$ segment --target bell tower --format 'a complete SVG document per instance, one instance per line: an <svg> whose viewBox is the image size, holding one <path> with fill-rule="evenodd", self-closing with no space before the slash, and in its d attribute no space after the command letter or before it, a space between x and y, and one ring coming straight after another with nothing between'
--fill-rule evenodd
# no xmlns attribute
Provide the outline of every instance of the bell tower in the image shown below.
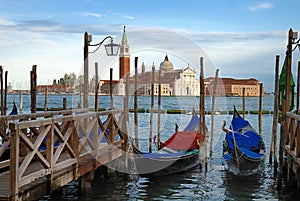
<svg viewBox="0 0 300 201"><path fill-rule="evenodd" d="M125 29L126 27L125 25L124 28L121 44L120 46L119 63L119 80L120 80L126 75L130 73L130 61L129 46Z"/></svg>

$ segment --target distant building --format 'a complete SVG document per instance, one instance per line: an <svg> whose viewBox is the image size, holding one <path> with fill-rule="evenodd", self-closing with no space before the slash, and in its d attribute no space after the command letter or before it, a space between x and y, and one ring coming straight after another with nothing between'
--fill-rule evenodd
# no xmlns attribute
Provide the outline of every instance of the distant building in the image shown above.
<svg viewBox="0 0 300 201"><path fill-rule="evenodd" d="M253 96L251 97L259 96L260 86L260 82L257 80L253 78L248 79L244 79L224 78L218 78L217 81L216 96L242 96L243 94L243 88L245 88L245 96ZM213 93L214 79L213 77L209 77L204 80L205 88L205 95L210 95ZM262 90L264 96L264 87Z"/></svg>
<svg viewBox="0 0 300 201"><path fill-rule="evenodd" d="M199 90L200 90L199 80L196 77L196 71L188 65L186 68L176 69L173 68L173 63L169 61L167 54L164 60L160 65L159 70L154 70L154 95L158 95L159 77L159 71L161 72L161 76L160 80L161 86L161 96L199 96L200 94ZM152 71L145 72L145 66L143 62L142 67L142 72L138 74L138 87L137 85L139 95L151 95ZM134 91L134 75L129 80L130 87L130 91Z"/></svg>
<svg viewBox="0 0 300 201"><path fill-rule="evenodd" d="M74 84L66 85L62 85L59 84L55 85L38 85L37 88L37 93L45 93L48 89L48 93L73 93L75 91Z"/></svg>

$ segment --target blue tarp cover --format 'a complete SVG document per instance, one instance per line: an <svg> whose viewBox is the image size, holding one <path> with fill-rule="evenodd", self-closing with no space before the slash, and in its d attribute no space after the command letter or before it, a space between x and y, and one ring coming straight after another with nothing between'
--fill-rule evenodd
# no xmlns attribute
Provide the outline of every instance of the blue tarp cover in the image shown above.
<svg viewBox="0 0 300 201"><path fill-rule="evenodd" d="M251 130L250 130L248 131L247 131L243 134L241 134L237 132L231 133L233 132L228 133L226 137L226 141L228 142L229 148L233 149L234 148L234 144L233 139L234 138L238 146L238 147L243 148L250 150L254 150L259 148L260 140L261 142L261 137Z"/></svg>

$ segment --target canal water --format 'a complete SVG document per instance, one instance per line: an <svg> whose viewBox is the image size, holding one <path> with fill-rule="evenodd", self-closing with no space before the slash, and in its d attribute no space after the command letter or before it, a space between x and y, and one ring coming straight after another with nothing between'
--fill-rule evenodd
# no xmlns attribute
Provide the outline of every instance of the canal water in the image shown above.
<svg viewBox="0 0 300 201"><path fill-rule="evenodd" d="M253 176L243 177L235 176L225 171L222 161L222 142L224 138L224 134L221 129L222 124L225 119L228 126L232 117L230 114L223 114L223 112L233 110L234 104L238 110L242 110L242 99L239 97L216 97L215 110L221 114L214 116L214 132L213 155L208 161L207 170L196 167L188 172L150 179L132 175L113 173L106 181L102 178L97 178L92 184L92 195L87 195L81 194L78 190L78 182L73 182L57 191L40 199L41 200L54 200L58 201L65 200L152 200L300 200L300 192L294 189L277 191L277 179L273 174L273 167L268 163L273 119L272 114L264 114L262 118L263 128L262 132L266 145L267 155L264 170L259 174ZM169 114L163 113L161 116L161 130L162 140L167 139L174 131L176 122L179 126L179 130L184 128L192 116L189 114ZM199 108L199 97L162 97L162 104L161 108L166 111L170 109L181 109L189 112L194 108ZM139 143L142 150L147 152L148 148L149 124L150 113L139 113ZM79 96L52 95L48 97L48 108L53 108L62 107L63 102L63 98L67 98L67 103L69 108L76 108L79 101ZM257 111L259 102L258 97L246 97L246 111ZM273 96L267 95L263 99L263 110L269 111L273 111ZM150 109L150 97L139 97L138 102L139 108ZM245 118L258 130L258 115L248 113ZM30 95L23 95L23 113L29 113L30 109ZM110 100L108 96L99 96L99 100L100 108L109 108L109 102ZM19 95L8 95L8 113L11 109L13 99L19 107ZM114 99L114 107L121 110L123 106L123 97L117 95ZM37 100L37 107L44 107L44 95L38 95ZM211 101L210 97L205 97L206 111L210 111L211 105ZM209 132L211 123L210 115L206 115L206 123ZM94 106L94 97L90 96L89 101L90 108ZM130 113L130 123L132 129L133 127L133 113ZM129 108L133 108L133 97L131 97L129 103ZM153 133L157 133L157 128L155 123ZM157 115L154 113L154 122L157 122ZM157 105L157 99L155 98L155 105Z"/></svg>

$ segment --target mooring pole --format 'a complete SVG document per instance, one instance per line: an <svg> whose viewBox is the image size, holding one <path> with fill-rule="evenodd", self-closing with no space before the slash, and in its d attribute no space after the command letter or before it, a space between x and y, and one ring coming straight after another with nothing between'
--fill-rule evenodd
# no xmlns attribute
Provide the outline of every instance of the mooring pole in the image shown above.
<svg viewBox="0 0 300 201"><path fill-rule="evenodd" d="M286 80L285 93L282 104L281 124L280 131L280 136L279 157L279 177L277 185L277 189L281 189L281 183L283 175L283 169L284 161L283 163L284 157L283 158L285 142L286 135L288 134L288 128L286 118L286 112L290 110L290 104L291 106L290 97L290 82L291 72L292 52L292 47L293 33L292 29L290 29L288 35L287 56Z"/></svg>
<svg viewBox="0 0 300 201"><path fill-rule="evenodd" d="M272 135L271 146L270 150L269 163L272 164L272 157L274 154L274 175L277 175L277 169L278 165L277 158L277 137L278 119L278 106L279 88L279 62L280 56L278 55L276 55L275 74L275 83L274 100L274 105L273 120Z"/></svg>
<svg viewBox="0 0 300 201"><path fill-rule="evenodd" d="M67 110L67 98L63 98L63 110Z"/></svg>
<svg viewBox="0 0 300 201"><path fill-rule="evenodd" d="M149 153L152 153L152 143L153 127L153 117L154 101L154 84L155 68L154 64L153 62L152 69L152 74L151 91L151 101L150 118L150 123L149 140Z"/></svg>
<svg viewBox="0 0 300 201"><path fill-rule="evenodd" d="M243 87L242 92L242 116L245 120L245 87Z"/></svg>
<svg viewBox="0 0 300 201"><path fill-rule="evenodd" d="M157 143L157 147L159 150L160 146L160 142L161 144L160 137L161 133L160 132L160 126L161 116L160 118L161 114L161 70L159 70L158 86L158 118L157 135L158 140Z"/></svg>
<svg viewBox="0 0 300 201"><path fill-rule="evenodd" d="M112 90L113 87L113 83L112 85L113 79L113 68L110 68L110 108L112 111L113 107L113 88ZM125 87L126 85L128 83L125 83Z"/></svg>
<svg viewBox="0 0 300 201"><path fill-rule="evenodd" d="M138 57L135 57L135 76L134 93L134 122L135 128L134 126L135 134L135 145L138 149L139 147L138 130L138 90L137 86L138 76Z"/></svg>
<svg viewBox="0 0 300 201"><path fill-rule="evenodd" d="M44 107L44 112L48 111L47 110L48 94L48 85L47 85L45 90L45 94Z"/></svg>
<svg viewBox="0 0 300 201"><path fill-rule="evenodd" d="M31 77L31 113L36 113L36 97L37 91L36 87L37 83L37 79L36 70L37 66L35 65L32 66Z"/></svg>
<svg viewBox="0 0 300 201"><path fill-rule="evenodd" d="M216 69L214 81L214 83L212 97L211 114L211 129L210 146L210 157L212 157L213 151L212 152L213 148L214 132L214 111L215 103L215 99L217 84L219 69Z"/></svg>
<svg viewBox="0 0 300 201"><path fill-rule="evenodd" d="M259 130L259 134L262 135L262 105L263 89L263 83L260 83L259 99L259 113L258 118Z"/></svg>
<svg viewBox="0 0 300 201"><path fill-rule="evenodd" d="M22 90L20 90L19 101L19 108L20 114L22 111L23 104L22 95Z"/></svg>
<svg viewBox="0 0 300 201"><path fill-rule="evenodd" d="M5 80L4 84L5 88L4 93L4 114L2 115L6 115L6 112L7 108L6 110L7 106L7 85L8 75L8 71L5 71Z"/></svg>
<svg viewBox="0 0 300 201"><path fill-rule="evenodd" d="M300 61L298 61L298 69L297 84L297 91L296 96L297 94L296 101L296 111L298 115L300 114L299 109L299 94L300 80Z"/></svg>
<svg viewBox="0 0 300 201"><path fill-rule="evenodd" d="M4 103L3 88L3 68L4 67L0 66L0 75L1 89L0 88L1 92L1 115L5 114L4 113Z"/></svg>
<svg viewBox="0 0 300 201"><path fill-rule="evenodd" d="M98 103L98 98L99 100L98 93L99 89L98 76L98 64L96 61L95 66L95 112L98 112L98 106L99 108Z"/></svg>
<svg viewBox="0 0 300 201"><path fill-rule="evenodd" d="M201 57L200 60L200 102L199 106L200 112L199 129L200 135L201 136L199 140L199 146L200 164L200 168L202 169L203 158L202 147L202 140L204 137L204 145L206 140L205 138L206 138L204 131L205 133L205 125L204 121L205 117L204 100L204 86L203 69L203 57Z"/></svg>

